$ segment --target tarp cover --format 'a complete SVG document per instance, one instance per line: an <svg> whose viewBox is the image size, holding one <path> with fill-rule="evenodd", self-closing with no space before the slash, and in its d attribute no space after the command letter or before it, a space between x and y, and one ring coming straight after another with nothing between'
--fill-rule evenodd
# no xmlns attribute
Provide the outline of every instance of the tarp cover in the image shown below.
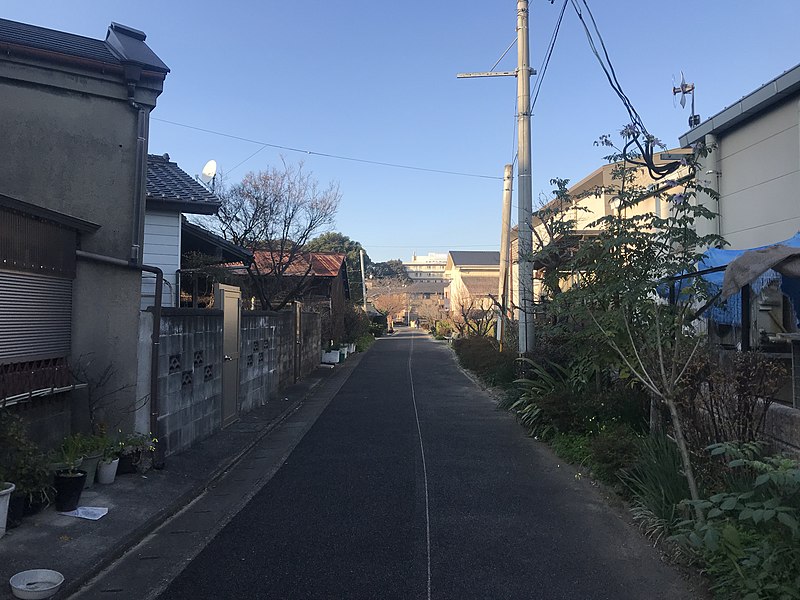
<svg viewBox="0 0 800 600"><path fill-rule="evenodd" d="M731 290L723 303L715 305L710 311L712 320L722 324L737 325L741 323L741 297L736 292L735 286L750 283L752 291L757 294L766 286L772 283L780 282L782 292L791 298L796 314L800 320L800 271L795 261L789 260L792 264L780 264L800 248L800 232L791 238L776 244L749 249L735 250L711 249L706 252L706 257L698 267L700 270L729 265L747 253L748 257L740 264L742 274L728 275L728 271L708 274L703 276L712 286L725 291ZM782 277L773 267L786 271L786 277ZM726 276L730 279L726 288L723 282ZM775 248L786 248L786 250L772 250ZM766 268L762 272L761 267L766 264ZM753 275L757 270L761 273ZM742 284L737 283L749 279Z"/></svg>

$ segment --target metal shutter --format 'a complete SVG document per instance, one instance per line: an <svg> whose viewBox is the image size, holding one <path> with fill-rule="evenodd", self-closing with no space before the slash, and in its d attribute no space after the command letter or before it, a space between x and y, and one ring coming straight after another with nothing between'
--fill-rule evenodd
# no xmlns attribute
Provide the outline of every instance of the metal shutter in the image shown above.
<svg viewBox="0 0 800 600"><path fill-rule="evenodd" d="M67 356L71 350L72 280L62 278L18 272L0 271L0 363L19 362Z"/></svg>

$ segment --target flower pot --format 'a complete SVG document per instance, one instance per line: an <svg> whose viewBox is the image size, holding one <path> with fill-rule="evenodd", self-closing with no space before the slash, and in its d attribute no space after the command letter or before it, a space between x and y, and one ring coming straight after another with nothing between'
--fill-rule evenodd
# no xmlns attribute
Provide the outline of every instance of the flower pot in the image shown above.
<svg viewBox="0 0 800 600"><path fill-rule="evenodd" d="M119 457L119 461L117 469L117 474L132 474L137 472L137 465L140 460L140 452L136 451L128 454L124 454Z"/></svg>
<svg viewBox="0 0 800 600"><path fill-rule="evenodd" d="M80 465L82 470L85 470L87 474L84 489L90 488L94 484L95 480L97 467L103 454L97 454L97 455L85 457Z"/></svg>
<svg viewBox="0 0 800 600"><path fill-rule="evenodd" d="M56 490L55 507L58 512L70 512L77 508L84 485L86 477L86 472L82 470L77 470L73 471L63 471L57 472L54 478L54 486Z"/></svg>
<svg viewBox="0 0 800 600"><path fill-rule="evenodd" d="M15 489L15 484L7 482L2 482L0 485L0 538L5 534L9 502L12 493Z"/></svg>
<svg viewBox="0 0 800 600"><path fill-rule="evenodd" d="M105 460L101 460L98 464L97 469L97 482L100 484L107 485L114 482L120 460L119 458L116 458L111 461L106 462Z"/></svg>
<svg viewBox="0 0 800 600"><path fill-rule="evenodd" d="M25 515L25 507L27 499L24 494L18 493L12 493L9 500L6 528L11 529L20 525L22 520Z"/></svg>

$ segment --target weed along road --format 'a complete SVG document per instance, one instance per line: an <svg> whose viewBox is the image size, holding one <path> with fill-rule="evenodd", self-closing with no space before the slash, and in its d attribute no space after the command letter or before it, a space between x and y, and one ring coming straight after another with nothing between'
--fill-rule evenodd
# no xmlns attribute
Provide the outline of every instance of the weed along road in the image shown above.
<svg viewBox="0 0 800 600"><path fill-rule="evenodd" d="M685 599L694 597L677 573L663 563L648 543L604 502L589 481L579 480L541 445L528 437L511 416L496 409L489 396L460 371L448 347L412 329L377 341L272 478L252 498L165 589L160 597L166 600L240 598L309 599Z"/></svg>

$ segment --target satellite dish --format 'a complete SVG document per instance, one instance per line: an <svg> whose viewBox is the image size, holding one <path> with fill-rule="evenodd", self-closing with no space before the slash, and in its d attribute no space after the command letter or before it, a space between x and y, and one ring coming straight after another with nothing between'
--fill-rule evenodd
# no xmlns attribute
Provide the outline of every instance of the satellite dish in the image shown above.
<svg viewBox="0 0 800 600"><path fill-rule="evenodd" d="M203 168L201 173L200 178L204 183L208 183L212 182L215 178L217 171L217 165L216 161L212 159L207 162Z"/></svg>

